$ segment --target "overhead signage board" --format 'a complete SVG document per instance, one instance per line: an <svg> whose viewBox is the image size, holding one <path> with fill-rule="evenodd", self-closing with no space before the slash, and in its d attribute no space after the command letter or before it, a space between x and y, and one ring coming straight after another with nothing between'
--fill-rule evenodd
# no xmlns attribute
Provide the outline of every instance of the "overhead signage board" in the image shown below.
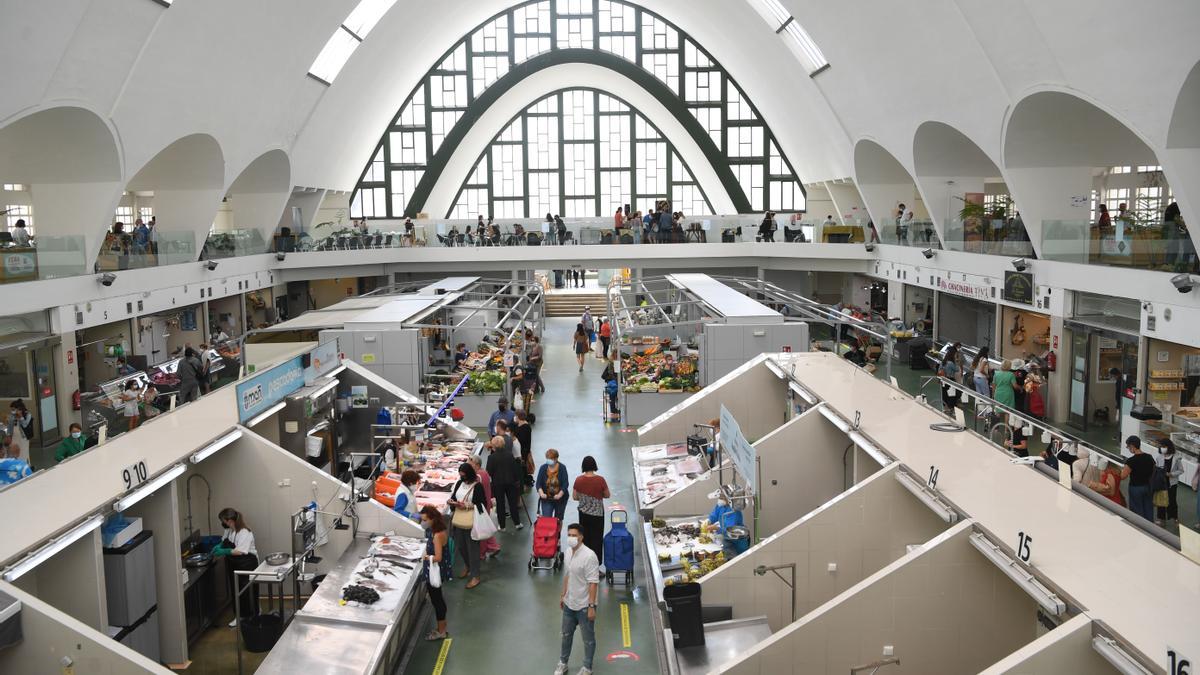
<svg viewBox="0 0 1200 675"><path fill-rule="evenodd" d="M1032 305L1034 301L1033 275L1029 272L1005 271L1003 298L1010 302Z"/></svg>
<svg viewBox="0 0 1200 675"><path fill-rule="evenodd" d="M725 454L733 462L734 466L754 494L757 494L757 453L753 445L746 439L733 415L725 406L721 404L720 415L720 433L719 440Z"/></svg>
<svg viewBox="0 0 1200 675"><path fill-rule="evenodd" d="M938 277L936 281L937 290L943 292L952 294L976 300L989 301L993 298L993 290L990 285L963 280L959 281Z"/></svg>
<svg viewBox="0 0 1200 675"><path fill-rule="evenodd" d="M333 370L340 362L338 355L338 342L336 339L319 345L309 353L309 366L305 370L305 384L311 384L319 377Z"/></svg>
<svg viewBox="0 0 1200 675"><path fill-rule="evenodd" d="M262 372L236 385L236 395L239 421L243 423L261 413L290 394L301 388L305 382L304 369L301 356L297 356L268 370Z"/></svg>

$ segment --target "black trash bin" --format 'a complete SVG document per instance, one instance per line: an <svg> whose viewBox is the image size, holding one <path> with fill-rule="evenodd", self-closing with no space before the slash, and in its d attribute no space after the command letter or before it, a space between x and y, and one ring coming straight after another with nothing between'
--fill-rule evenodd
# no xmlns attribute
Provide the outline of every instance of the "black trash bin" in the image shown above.
<svg viewBox="0 0 1200 675"><path fill-rule="evenodd" d="M667 608L670 626L674 640L674 647L679 648L705 645L701 596L701 586L698 582L669 585L663 589L663 595Z"/></svg>
<svg viewBox="0 0 1200 675"><path fill-rule="evenodd" d="M245 648L251 653L263 653L271 650L283 632L283 620L278 614L260 614L253 617L240 619L238 623L241 631Z"/></svg>

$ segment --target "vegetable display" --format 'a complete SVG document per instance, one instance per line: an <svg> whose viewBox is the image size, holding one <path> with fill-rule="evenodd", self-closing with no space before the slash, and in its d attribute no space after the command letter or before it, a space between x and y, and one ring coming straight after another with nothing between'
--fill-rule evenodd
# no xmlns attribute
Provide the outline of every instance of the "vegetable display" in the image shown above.
<svg viewBox="0 0 1200 675"><path fill-rule="evenodd" d="M626 393L657 393L695 392L699 390L697 365L698 357L691 355L677 359L673 353L656 351L639 354L622 354L622 376Z"/></svg>

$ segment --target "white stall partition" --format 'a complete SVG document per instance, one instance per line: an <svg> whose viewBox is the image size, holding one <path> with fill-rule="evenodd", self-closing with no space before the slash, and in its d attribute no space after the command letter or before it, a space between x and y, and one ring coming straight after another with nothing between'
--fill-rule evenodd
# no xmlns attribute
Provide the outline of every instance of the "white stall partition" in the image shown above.
<svg viewBox="0 0 1200 675"><path fill-rule="evenodd" d="M1010 674L1031 675L1117 675L1122 672L1103 656L1096 642L1113 648L1126 663L1138 663L1135 659L1118 640L1097 634L1097 625L1084 613L1075 616L981 672L980 675L1001 675ZM1144 672L1153 672L1148 667Z"/></svg>

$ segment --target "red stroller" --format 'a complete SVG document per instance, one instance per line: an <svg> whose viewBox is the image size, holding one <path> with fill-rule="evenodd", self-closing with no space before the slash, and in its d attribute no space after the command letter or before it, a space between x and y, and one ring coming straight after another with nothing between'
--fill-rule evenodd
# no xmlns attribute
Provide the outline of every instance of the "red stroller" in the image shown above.
<svg viewBox="0 0 1200 675"><path fill-rule="evenodd" d="M561 531L562 525L561 520L552 515L542 515L541 501L539 498L538 509L539 516L533 526L533 535L532 552L528 565L529 570L552 570L557 571L563 567L564 557L560 549Z"/></svg>

